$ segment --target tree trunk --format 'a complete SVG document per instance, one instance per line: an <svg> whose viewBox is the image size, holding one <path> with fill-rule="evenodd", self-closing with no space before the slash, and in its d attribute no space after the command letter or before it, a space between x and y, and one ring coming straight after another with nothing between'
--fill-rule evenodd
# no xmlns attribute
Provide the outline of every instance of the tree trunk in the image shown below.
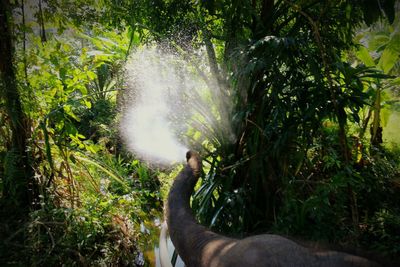
<svg viewBox="0 0 400 267"><path fill-rule="evenodd" d="M380 120L381 102L381 90L383 89L377 89L373 112L373 122L370 129L371 137L371 145L376 148L379 148L383 142L383 137L382 135L383 129L380 124Z"/></svg>
<svg viewBox="0 0 400 267"><path fill-rule="evenodd" d="M40 34L42 43L45 43L47 40L45 31L44 22L42 6L41 0L39 0L38 4L39 8L39 21L41 28Z"/></svg>
<svg viewBox="0 0 400 267"><path fill-rule="evenodd" d="M29 207L32 202L33 176L33 172L29 163L29 159L27 151L27 140L29 137L29 131L27 126L27 119L23 111L16 80L16 76L13 64L13 52L11 28L11 10L9 0L1 0L0 11L0 69L2 82L1 95L5 105L9 120L8 121L11 131L12 141L11 148L7 153L4 163L5 175L3 182L3 196L9 204L15 205L22 210Z"/></svg>
<svg viewBox="0 0 400 267"><path fill-rule="evenodd" d="M26 47L26 34L25 13L25 9L24 0L22 0L21 3L22 22L23 30L22 29L23 34L23 55L24 71L25 81L27 85L28 83L27 64Z"/></svg>

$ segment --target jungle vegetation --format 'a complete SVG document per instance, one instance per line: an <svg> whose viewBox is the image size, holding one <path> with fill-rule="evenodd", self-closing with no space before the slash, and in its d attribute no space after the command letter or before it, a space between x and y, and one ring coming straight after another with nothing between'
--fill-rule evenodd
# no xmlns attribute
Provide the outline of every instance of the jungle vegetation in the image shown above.
<svg viewBox="0 0 400 267"><path fill-rule="evenodd" d="M358 248L395 260L400 259L400 138L399 134L400 110L400 3L394 0L343 0L325 1L303 0L205 0L197 1L163 0L144 1L136 0L1 0L0 9L0 219L0 266L152 266L143 256L152 234L147 230L161 214L168 186L177 168L153 168L127 151L120 139L117 127L124 95L125 81L123 66L132 51L146 44L161 44L179 53L191 54L197 47L204 47L213 75L234 99L230 115L235 141L219 134L195 147L202 151L206 168L192 203L200 223L226 235L241 236L264 232L277 233L302 239Z"/></svg>

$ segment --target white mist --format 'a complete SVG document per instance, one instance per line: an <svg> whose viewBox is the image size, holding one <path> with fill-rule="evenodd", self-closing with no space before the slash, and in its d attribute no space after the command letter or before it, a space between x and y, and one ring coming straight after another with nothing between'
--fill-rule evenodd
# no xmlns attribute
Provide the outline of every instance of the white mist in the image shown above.
<svg viewBox="0 0 400 267"><path fill-rule="evenodd" d="M142 47L132 54L126 66L126 72L128 89L125 99L120 127L121 134L128 148L138 157L149 162L159 164L170 164L184 161L188 146L194 142L200 143L206 139L218 139L218 136L226 135L229 140L232 136L229 120L226 116L227 110L225 94L221 94L219 86L214 82L203 57L196 57L196 63L184 61L180 56L170 53L162 52L155 47ZM197 132L197 137L190 136L189 132Z"/></svg>

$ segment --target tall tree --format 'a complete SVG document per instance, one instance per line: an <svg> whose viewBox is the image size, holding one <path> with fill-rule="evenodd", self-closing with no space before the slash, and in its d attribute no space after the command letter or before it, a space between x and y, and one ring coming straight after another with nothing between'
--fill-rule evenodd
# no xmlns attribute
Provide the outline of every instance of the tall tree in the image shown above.
<svg viewBox="0 0 400 267"><path fill-rule="evenodd" d="M23 210L27 209L33 201L33 189L34 181L32 168L29 162L29 156L27 146L27 141L30 135L30 131L28 125L28 119L23 111L14 66L14 51L13 44L12 23L11 6L9 0L1 0L0 11L0 68L2 84L1 93L1 97L5 104L8 119L8 123L11 130L11 144L9 144L9 149L5 157L4 164L5 177L3 183L3 197L9 204L16 205Z"/></svg>

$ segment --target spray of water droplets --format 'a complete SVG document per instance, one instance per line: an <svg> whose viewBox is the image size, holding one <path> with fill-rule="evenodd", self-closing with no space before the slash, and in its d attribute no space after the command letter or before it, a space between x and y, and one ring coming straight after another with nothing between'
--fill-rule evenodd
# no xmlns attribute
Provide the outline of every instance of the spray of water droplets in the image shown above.
<svg viewBox="0 0 400 267"><path fill-rule="evenodd" d="M143 47L132 54L126 66L127 91L125 98L120 127L121 134L129 150L141 159L153 163L170 164L176 162L182 162L185 158L185 153L188 149L201 143L206 139L217 141L220 134L232 137L227 109L226 93L223 98L220 93L221 87L213 80L203 56L201 52L189 62L176 54L165 52L156 47Z"/></svg>

